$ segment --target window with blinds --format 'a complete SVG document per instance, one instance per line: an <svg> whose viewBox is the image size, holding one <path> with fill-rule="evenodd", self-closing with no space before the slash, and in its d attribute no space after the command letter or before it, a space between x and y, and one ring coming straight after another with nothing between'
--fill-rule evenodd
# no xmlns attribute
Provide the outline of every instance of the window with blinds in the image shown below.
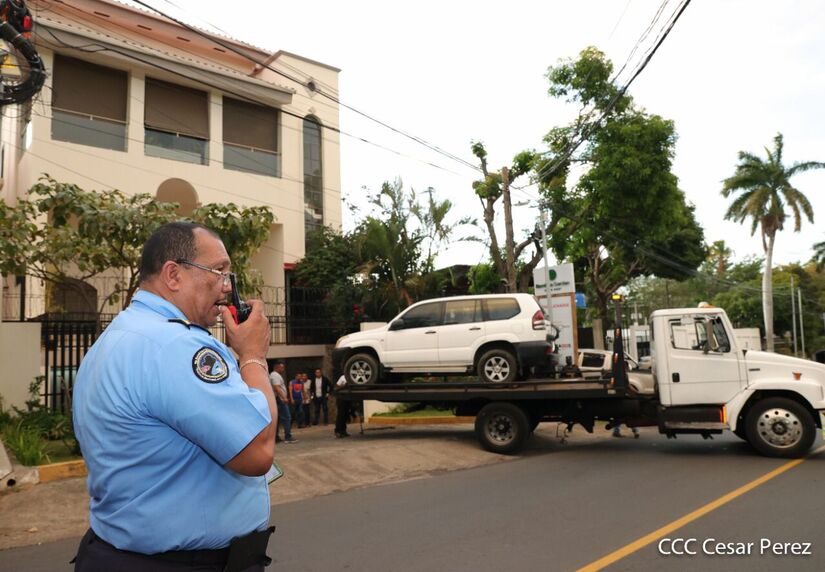
<svg viewBox="0 0 825 572"><path fill-rule="evenodd" d="M128 72L90 63L85 61L55 54L53 75L51 138L57 140L121 151L126 151L127 136Z"/></svg>
<svg viewBox="0 0 825 572"><path fill-rule="evenodd" d="M276 177L280 177L281 171L278 134L279 128L279 113L277 109L225 97L223 97L223 121L224 167L229 169Z"/></svg>
<svg viewBox="0 0 825 572"><path fill-rule="evenodd" d="M198 90L147 77L145 88L145 155L204 165L208 164L209 118L209 108L208 93Z"/></svg>

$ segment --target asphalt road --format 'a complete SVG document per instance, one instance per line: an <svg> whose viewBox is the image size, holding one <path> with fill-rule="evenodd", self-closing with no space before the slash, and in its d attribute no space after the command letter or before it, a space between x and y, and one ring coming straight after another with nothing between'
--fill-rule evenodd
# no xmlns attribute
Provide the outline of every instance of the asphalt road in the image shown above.
<svg viewBox="0 0 825 572"><path fill-rule="evenodd" d="M706 441L691 436L669 441L650 432L638 439L603 439L578 442L575 434L568 445L558 446L550 432L539 431L522 459L415 480L343 492L273 507L273 523L279 526L270 549L275 570L306 571L478 571L510 569L577 570L625 547L625 553L612 558L606 570L730 570L825 570L825 532L820 524L825 502L821 489L825 452L797 464L757 456L733 435ZM74 554L77 539L0 552L0 569L20 571L56 571L72 569L64 563ZM707 513L642 546L627 546L703 507ZM788 469L715 509L707 505L775 470ZM673 539L691 540L686 547L697 555L666 555L658 547L664 537L663 551L670 548ZM750 548L750 554L705 555L702 548L719 551L715 543L729 544L731 550ZM789 554L774 555L775 543L790 543L780 547Z"/></svg>

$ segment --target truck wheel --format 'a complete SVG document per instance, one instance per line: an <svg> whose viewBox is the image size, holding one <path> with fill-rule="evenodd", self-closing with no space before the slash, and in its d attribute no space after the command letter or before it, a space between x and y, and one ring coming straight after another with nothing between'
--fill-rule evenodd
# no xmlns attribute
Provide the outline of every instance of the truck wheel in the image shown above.
<svg viewBox="0 0 825 572"><path fill-rule="evenodd" d="M509 403L491 403L484 406L476 416L475 425L476 435L484 449L498 454L511 454L520 450L530 433L528 419L526 414L519 406Z"/></svg>
<svg viewBox="0 0 825 572"><path fill-rule="evenodd" d="M746 416L745 427L748 442L760 453L766 456L788 458L801 456L809 450L815 440L816 428L814 420L808 411L796 401L786 398L775 397L762 400L755 404Z"/></svg>
<svg viewBox="0 0 825 572"><path fill-rule="evenodd" d="M482 354L476 365L476 371L482 382L489 383L498 383L515 381L518 371L518 363L515 356L509 351L504 349L492 349Z"/></svg>
<svg viewBox="0 0 825 572"><path fill-rule="evenodd" d="M364 385L377 383L379 372L378 362L372 355L364 353L357 353L346 360L344 367L347 382L356 385Z"/></svg>
<svg viewBox="0 0 825 572"><path fill-rule="evenodd" d="M733 431L737 437L747 442L748 440L745 424L743 420L740 420L737 424L737 429Z"/></svg>

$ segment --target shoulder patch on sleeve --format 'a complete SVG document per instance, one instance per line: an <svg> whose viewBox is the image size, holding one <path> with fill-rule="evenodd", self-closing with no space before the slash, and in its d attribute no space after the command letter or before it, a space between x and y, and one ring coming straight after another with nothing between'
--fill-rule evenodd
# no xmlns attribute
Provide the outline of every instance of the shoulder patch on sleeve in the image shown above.
<svg viewBox="0 0 825 572"><path fill-rule="evenodd" d="M225 361L216 350L208 347L201 347L194 355L192 359L192 367L195 374L201 381L208 383L220 383L229 377L229 369Z"/></svg>

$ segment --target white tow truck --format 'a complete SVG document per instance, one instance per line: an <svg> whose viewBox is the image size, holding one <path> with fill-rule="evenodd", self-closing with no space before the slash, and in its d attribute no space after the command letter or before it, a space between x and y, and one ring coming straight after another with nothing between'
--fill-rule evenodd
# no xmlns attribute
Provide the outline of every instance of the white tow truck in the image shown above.
<svg viewBox="0 0 825 572"><path fill-rule="evenodd" d="M499 453L517 452L542 420L566 423L570 429L577 423L592 433L597 419L634 426L655 426L669 438L692 433L708 439L729 429L763 455L778 457L797 457L805 454L813 444L825 410L825 365L778 354L740 348L726 313L720 308L686 308L655 311L651 316L654 390L652 394L637 393L628 382L620 331L615 331L613 370L601 377L543 378L503 383L419 382L400 384L373 384L349 386L340 392L342 399L400 402L436 402L453 407L458 415L474 415L476 435L484 448ZM617 324L621 305L616 301Z"/></svg>

